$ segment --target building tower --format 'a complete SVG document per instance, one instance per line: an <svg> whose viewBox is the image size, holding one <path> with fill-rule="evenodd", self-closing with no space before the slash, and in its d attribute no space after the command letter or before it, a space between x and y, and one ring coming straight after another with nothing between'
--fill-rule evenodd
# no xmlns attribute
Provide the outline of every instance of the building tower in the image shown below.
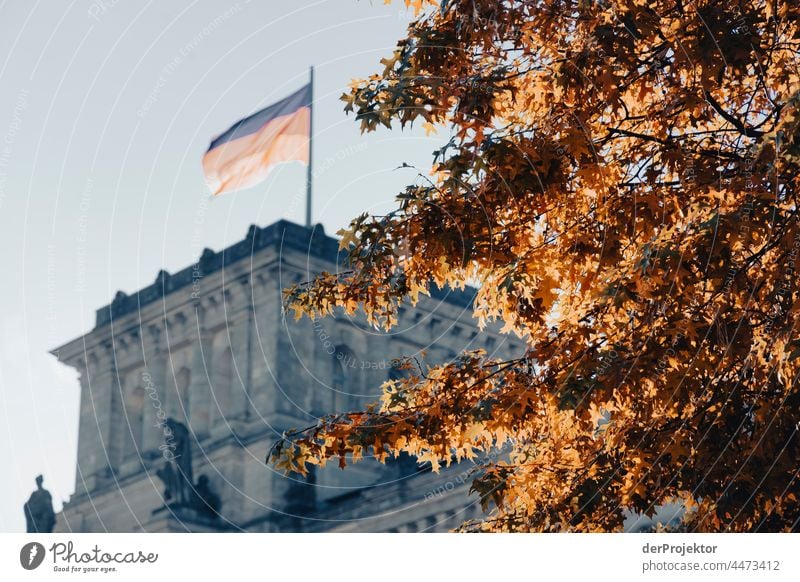
<svg viewBox="0 0 800 582"><path fill-rule="evenodd" d="M340 262L338 243L318 226L308 229L284 220L263 228L251 226L245 239L219 252L206 249L196 263L176 273L159 272L153 284L129 296L119 291L111 303L97 311L95 329L51 352L80 373L80 419L75 492L56 520L60 531L443 531L479 513L475 497L468 498L462 466L435 475L404 456L385 465L369 460L341 470L330 465L304 478L284 475L263 462L270 446L286 429L309 426L323 413L360 409L378 398L380 384L397 372L390 359L413 354L432 363L446 362L464 349L482 348L501 357L521 354L523 345L493 331L478 332L470 316L473 292L438 292L401 312L399 325L390 333L375 331L362 318L340 314L315 322L282 317L282 289L322 271L335 272ZM160 474L168 460L166 418L173 419L188 428L194 486L219 501L218 517L176 509L166 497Z"/></svg>

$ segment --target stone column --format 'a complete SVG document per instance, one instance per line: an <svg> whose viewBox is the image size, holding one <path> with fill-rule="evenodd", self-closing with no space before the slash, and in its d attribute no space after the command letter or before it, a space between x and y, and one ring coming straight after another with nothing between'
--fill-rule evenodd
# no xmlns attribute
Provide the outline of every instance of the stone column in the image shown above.
<svg viewBox="0 0 800 582"><path fill-rule="evenodd" d="M81 495L93 490L96 484L95 472L96 468L97 447L96 443L98 439L94 436L96 431L94 409L94 405L91 392L89 379L90 373L88 364L81 359L75 366L79 371L80 393L79 427L75 491L77 496Z"/></svg>
<svg viewBox="0 0 800 582"><path fill-rule="evenodd" d="M249 416L251 404L251 368L253 316L253 308L249 304L232 317L230 324L230 338L234 367L230 396L231 410L225 414L232 418L240 418Z"/></svg>
<svg viewBox="0 0 800 582"><path fill-rule="evenodd" d="M279 334L282 333L281 316L281 296L278 290L279 270L275 266L262 276L256 276L254 293L257 303L254 307L250 369L250 395L258 415L268 416L274 413L277 401L278 364L277 359Z"/></svg>
<svg viewBox="0 0 800 582"><path fill-rule="evenodd" d="M115 467L113 456L115 435L113 417L120 400L115 396L118 391L117 371L114 362L113 353L110 345L104 344L88 355L88 362L79 363L81 388L80 420L76 493L92 491L105 483L110 478Z"/></svg>
<svg viewBox="0 0 800 582"><path fill-rule="evenodd" d="M141 381L144 391L142 442L142 449L146 456L154 456L158 454L158 448L163 442L163 425L170 413L169 394L165 387L167 355L161 344L161 330L155 326L149 328L151 344L148 350L147 365L142 375Z"/></svg>
<svg viewBox="0 0 800 582"><path fill-rule="evenodd" d="M195 317L191 319L196 333L193 343L192 352L190 384L188 392L189 407L189 427L196 435L199 440L207 436L210 430L210 413L211 399L209 377L211 370L210 360L211 356L211 338L205 327L205 314L203 308L198 304L195 308Z"/></svg>

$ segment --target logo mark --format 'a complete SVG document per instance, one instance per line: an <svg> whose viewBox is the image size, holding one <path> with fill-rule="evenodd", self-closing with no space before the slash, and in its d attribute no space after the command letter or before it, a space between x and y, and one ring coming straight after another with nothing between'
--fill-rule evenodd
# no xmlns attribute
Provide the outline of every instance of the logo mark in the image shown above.
<svg viewBox="0 0 800 582"><path fill-rule="evenodd" d="M23 546L20 552L20 562L23 568L27 570L33 570L40 566L45 557L45 549L43 545L37 542L29 542Z"/></svg>

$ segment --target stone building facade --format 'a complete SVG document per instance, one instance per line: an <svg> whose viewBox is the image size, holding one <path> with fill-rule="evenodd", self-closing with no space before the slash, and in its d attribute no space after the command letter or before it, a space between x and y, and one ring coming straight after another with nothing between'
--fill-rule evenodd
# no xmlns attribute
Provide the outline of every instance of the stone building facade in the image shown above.
<svg viewBox="0 0 800 582"><path fill-rule="evenodd" d="M478 332L471 317L472 292L439 292L402 312L396 329L386 334L373 329L360 317L337 316L315 321L283 318L281 290L293 283L311 279L315 273L339 269L338 243L318 226L311 230L282 220L265 228L251 226L245 239L217 253L206 248L197 263L173 275L161 270L154 283L132 295L118 292L111 304L97 310L95 329L53 351L60 361L80 371L81 390L76 490L57 517L57 531L444 531L480 514L476 498L467 496L466 467L459 465L436 475L405 457L385 464L367 460L342 470L330 465L305 478L284 475L263 462L270 446L286 429L311 426L322 413L359 409L376 400L381 383L396 373L390 359L410 354L432 363L445 362L463 350L481 347L502 357L519 356L523 344L493 331ZM221 501L220 518L210 519L168 505L157 472L165 464L163 420L169 417L186 424L191 435L194 477L204 476Z"/></svg>

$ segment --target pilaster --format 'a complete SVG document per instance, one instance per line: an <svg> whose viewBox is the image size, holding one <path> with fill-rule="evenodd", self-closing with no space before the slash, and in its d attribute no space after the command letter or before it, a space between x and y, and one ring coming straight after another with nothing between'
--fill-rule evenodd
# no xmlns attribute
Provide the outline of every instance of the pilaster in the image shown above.
<svg viewBox="0 0 800 582"><path fill-rule="evenodd" d="M142 442L142 449L144 454L149 457L155 456L163 438L163 424L169 416L171 408L169 393L165 385L167 361L167 353L163 346L163 331L159 326L153 325L148 328L150 342L146 365L142 380L144 391Z"/></svg>
<svg viewBox="0 0 800 582"><path fill-rule="evenodd" d="M197 301L194 311L195 338L192 344L191 369L189 392L189 427L194 433L199 441L209 434L210 428L210 408L212 404L210 389L209 376L211 369L209 362L211 355L211 337L205 326L205 310Z"/></svg>

